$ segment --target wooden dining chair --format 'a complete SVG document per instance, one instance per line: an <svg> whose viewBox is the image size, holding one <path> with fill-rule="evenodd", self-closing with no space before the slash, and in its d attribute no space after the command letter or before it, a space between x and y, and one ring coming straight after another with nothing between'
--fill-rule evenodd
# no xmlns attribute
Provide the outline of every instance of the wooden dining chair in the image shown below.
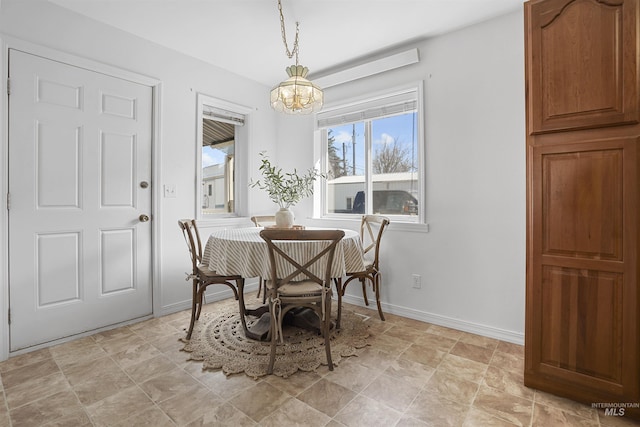
<svg viewBox="0 0 640 427"><path fill-rule="evenodd" d="M195 219L183 219L177 221L189 250L192 266L192 272L187 274L187 280L192 280L193 285L192 294L192 305L190 325L187 334L186 339L190 339L194 328L195 321L199 319L201 313L204 297L204 292L209 285L218 284L225 285L232 289L235 299L238 300L239 296L238 290L243 288L242 284L243 278L238 275L227 276L218 274L214 271L210 270L207 265L202 264L202 243Z"/></svg>
<svg viewBox="0 0 640 427"><path fill-rule="evenodd" d="M354 280L358 280L361 282L364 301L367 306L369 305L366 288L367 280L371 285L376 298L379 316L381 320L385 320L380 301L381 271L379 261L379 255L381 240L383 234L390 221L387 217L379 215L363 215L360 227L360 235L363 247L365 258L365 270L354 272L347 272L347 279L343 284L340 278L334 280L336 285L339 302L337 326L340 327L341 309L341 300L344 295L347 285Z"/></svg>
<svg viewBox="0 0 640 427"><path fill-rule="evenodd" d="M251 221L253 222L256 227L265 227L275 225L275 215L263 215L261 216L253 216L251 217Z"/></svg>
<svg viewBox="0 0 640 427"><path fill-rule="evenodd" d="M275 215L263 215L261 216L252 216L251 220L256 227L266 227L275 225ZM259 298L262 294L263 304L267 303L266 302L266 298L267 294L266 287L266 279L261 277L260 276L258 291L256 297Z"/></svg>
<svg viewBox="0 0 640 427"><path fill-rule="evenodd" d="M344 236L344 230L311 230L265 229L259 233L267 243L271 272L271 276L267 283L269 306L271 317L270 331L271 347L270 358L267 373L272 375L274 366L278 338L283 342L282 325L285 314L295 307L304 307L314 310L320 321L320 331L323 336L329 370L333 370L330 345L331 291L331 269L337 244ZM283 250L281 244L288 241L325 241L326 244L317 245L317 250L307 251Z"/></svg>

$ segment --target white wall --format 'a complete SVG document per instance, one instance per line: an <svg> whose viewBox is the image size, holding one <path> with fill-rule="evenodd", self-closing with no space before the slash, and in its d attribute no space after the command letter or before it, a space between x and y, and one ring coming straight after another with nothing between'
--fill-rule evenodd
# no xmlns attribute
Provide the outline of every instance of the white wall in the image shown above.
<svg viewBox="0 0 640 427"><path fill-rule="evenodd" d="M517 342L523 342L525 279L525 132L524 99L524 43L523 14L519 11L414 45L420 51L420 63L405 68L327 89L325 98L332 103L414 81L425 80L426 174L426 204L429 233L393 230L393 224L385 238L382 251L384 308L390 312ZM282 154L294 151L292 146L309 145L305 158L313 159L311 144L291 140L278 148ZM356 284L348 292L352 301L360 301L361 292ZM412 274L422 275L422 289L412 289ZM306 215L311 215L311 209L306 205ZM331 222L312 221L317 225Z"/></svg>
<svg viewBox="0 0 640 427"><path fill-rule="evenodd" d="M250 128L253 144L248 150L251 154L249 170L257 170L259 163L258 151L265 149L276 154L276 115L269 106L269 88L218 68L71 12L44 1L3 0L0 16L0 37L11 46L25 41L154 78L161 81L160 140L155 149L159 150L160 160L157 170L160 179L153 183L156 189L162 188L163 184L176 184L177 198L160 198L156 217L160 252L157 256L159 273L154 302L158 315L189 307L191 298L190 282L184 280L189 263L185 245L177 225L177 218L195 217L196 143L196 94L199 92L237 104L252 108ZM249 209L258 211L271 210L268 200L252 189L253 196L249 198ZM221 224L203 223L203 235L212 227ZM0 175L0 186L6 187L6 173Z"/></svg>
<svg viewBox="0 0 640 427"><path fill-rule="evenodd" d="M523 18L521 11L417 44L422 59L419 64L326 90L326 99L329 103L377 91L406 82L425 80L427 156L427 216L430 227L429 233L414 233L392 229L385 238L382 260L384 268L383 302L386 311L521 342L524 329L525 250L525 184ZM175 220L195 216L195 184L196 92L202 93L256 109L251 126L252 142L249 175L257 179L258 152L265 149L280 167L305 169L313 165L313 117L275 115L268 106L269 88L44 2L3 0L0 15L0 38L3 34L156 78L162 82L160 180L155 185L176 184L177 199L159 199L159 294L153 296L159 304L159 314L186 307L190 298L189 283L184 281L186 254ZM273 213L276 207L258 190L251 190L250 213ZM298 223L337 224L311 220L314 205L307 199L294 208ZM411 287L411 274L422 274L423 288L417 291ZM360 299L355 285L350 291L352 303ZM203 224L203 233L225 224ZM6 186L6 176L0 175L0 186ZM342 224L356 229L356 222Z"/></svg>

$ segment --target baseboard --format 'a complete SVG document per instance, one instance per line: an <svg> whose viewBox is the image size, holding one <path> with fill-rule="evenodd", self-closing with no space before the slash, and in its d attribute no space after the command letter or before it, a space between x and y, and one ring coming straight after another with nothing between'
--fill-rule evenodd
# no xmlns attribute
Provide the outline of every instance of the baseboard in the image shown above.
<svg viewBox="0 0 640 427"><path fill-rule="evenodd" d="M384 312L433 324L496 339L520 345L524 345L524 333L520 333L462 320L401 306L393 305L383 302L382 307ZM207 302L213 302L233 297L232 291L225 287L215 287L204 294ZM156 316L162 316L172 314L184 310L190 309L191 305L191 299L161 307L161 313L156 313ZM362 297L345 295L342 300L347 303L371 309L372 311L378 312L374 302L370 302L370 306L366 306ZM252 283L246 284L245 289L247 293L257 290L258 285L257 281Z"/></svg>
<svg viewBox="0 0 640 427"><path fill-rule="evenodd" d="M382 307L384 312L433 324L454 329L479 335L504 341L520 345L524 345L524 333L516 332L475 323L427 312L416 310L411 308L393 305L382 302ZM355 305L371 309L372 311L377 312L375 301L370 301L368 308L364 303L363 298L355 296L345 295L342 301Z"/></svg>

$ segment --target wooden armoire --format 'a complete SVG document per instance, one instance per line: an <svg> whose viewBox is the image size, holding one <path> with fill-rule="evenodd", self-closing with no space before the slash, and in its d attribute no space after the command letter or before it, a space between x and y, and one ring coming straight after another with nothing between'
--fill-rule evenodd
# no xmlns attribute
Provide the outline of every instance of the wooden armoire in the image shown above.
<svg viewBox="0 0 640 427"><path fill-rule="evenodd" d="M639 0L532 0L525 3L525 39L527 143L527 256L525 354L525 385L586 403L636 403L640 402L640 216L640 133ZM626 407L624 416L640 418L640 409Z"/></svg>

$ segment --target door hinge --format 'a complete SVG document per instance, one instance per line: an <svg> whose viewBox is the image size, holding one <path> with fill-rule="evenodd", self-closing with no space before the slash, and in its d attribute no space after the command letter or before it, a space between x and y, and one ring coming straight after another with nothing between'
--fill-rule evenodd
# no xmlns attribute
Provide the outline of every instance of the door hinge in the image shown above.
<svg viewBox="0 0 640 427"><path fill-rule="evenodd" d="M11 312L9 308L8 313L8 324L11 324Z"/></svg>
<svg viewBox="0 0 640 427"><path fill-rule="evenodd" d="M11 196L9 192L8 191L6 201L7 205L7 209L9 212L11 205Z"/></svg>
<svg viewBox="0 0 640 427"><path fill-rule="evenodd" d="M7 94L10 95L11 93L11 89L10 80L8 77L7 82Z"/></svg>

